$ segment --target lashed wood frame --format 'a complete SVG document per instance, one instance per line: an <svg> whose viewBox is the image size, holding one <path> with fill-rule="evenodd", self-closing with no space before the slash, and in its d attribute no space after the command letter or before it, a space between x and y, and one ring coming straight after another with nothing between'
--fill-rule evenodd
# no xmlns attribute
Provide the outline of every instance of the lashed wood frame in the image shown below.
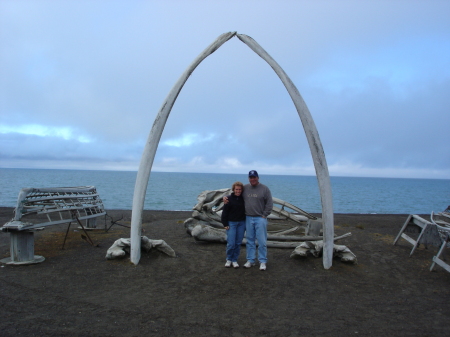
<svg viewBox="0 0 450 337"><path fill-rule="evenodd" d="M331 187L328 169L324 152L316 127L308 108L296 87L284 71L270 55L254 40L250 36L229 32L221 35L198 56L188 67L175 84L164 101L155 119L144 149L137 175L133 198L131 228L131 250L130 257L132 264L138 265L141 253L141 241L142 217L146 192L154 159L164 127L173 106L182 88L189 77L199 64L223 44L233 37L236 36L270 65L283 83L292 99L301 120L310 149L314 164L318 182L321 199L324 237L323 263L324 269L329 269L332 265L334 228Z"/></svg>

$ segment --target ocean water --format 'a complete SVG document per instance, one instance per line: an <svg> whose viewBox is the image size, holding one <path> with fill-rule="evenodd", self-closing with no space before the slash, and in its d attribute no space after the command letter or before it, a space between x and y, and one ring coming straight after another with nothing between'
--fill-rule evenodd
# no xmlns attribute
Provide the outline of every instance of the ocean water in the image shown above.
<svg viewBox="0 0 450 337"><path fill-rule="evenodd" d="M432 211L443 211L450 203L450 180L432 179L363 178L351 177L331 177L333 197L333 208L335 213L388 214L428 214ZM136 172L65 170L24 169L0 169L0 206L15 207L20 189L27 187L44 187L95 186L101 197L106 209L131 209L136 176ZM246 174L181 173L152 172L147 190L145 209L160 210L190 210L197 202L197 196L203 191L230 187L234 181L248 182ZM320 197L316 176L262 175L259 180L270 188L273 196L291 203L308 212L321 213Z"/></svg>

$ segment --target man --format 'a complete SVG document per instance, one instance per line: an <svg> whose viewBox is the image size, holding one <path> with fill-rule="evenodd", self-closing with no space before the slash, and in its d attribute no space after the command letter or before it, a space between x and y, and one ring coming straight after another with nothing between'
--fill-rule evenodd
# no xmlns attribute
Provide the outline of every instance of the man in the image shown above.
<svg viewBox="0 0 450 337"><path fill-rule="evenodd" d="M256 170L251 170L248 175L249 181L250 184L245 185L243 196L245 203L246 225L246 233L247 243L246 247L247 253L247 261L244 265L245 268L249 268L255 265L256 251L256 245L255 238L258 242L258 259L260 263L260 270L266 270L267 256L267 216L272 212L273 202L271 192L267 186L259 183L259 176ZM227 203L226 196L223 201Z"/></svg>

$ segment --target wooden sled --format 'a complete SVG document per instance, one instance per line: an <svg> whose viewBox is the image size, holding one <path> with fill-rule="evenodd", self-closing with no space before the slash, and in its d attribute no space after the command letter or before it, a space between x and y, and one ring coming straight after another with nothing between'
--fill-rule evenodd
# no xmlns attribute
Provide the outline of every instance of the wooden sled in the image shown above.
<svg viewBox="0 0 450 337"><path fill-rule="evenodd" d="M426 247L429 245L440 246L441 242L440 236L435 224L429 221L428 221L417 215L412 214L408 216L408 217L397 236L393 243L395 246L399 239L402 238L409 242L413 247L410 253L410 257L419 245L423 243ZM419 234L416 240L404 232L415 232Z"/></svg>

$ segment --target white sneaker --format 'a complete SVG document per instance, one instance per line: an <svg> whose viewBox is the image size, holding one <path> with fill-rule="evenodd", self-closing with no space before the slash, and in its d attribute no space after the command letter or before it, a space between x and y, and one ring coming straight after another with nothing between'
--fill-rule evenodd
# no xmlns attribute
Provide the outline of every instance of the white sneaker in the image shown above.
<svg viewBox="0 0 450 337"><path fill-rule="evenodd" d="M225 266L227 268L231 267L232 262L229 260L227 260Z"/></svg>
<svg viewBox="0 0 450 337"><path fill-rule="evenodd" d="M262 271L265 271L266 269L266 263L260 263L260 268L258 268Z"/></svg>
<svg viewBox="0 0 450 337"><path fill-rule="evenodd" d="M245 268L250 268L255 265L249 261L247 261L244 265Z"/></svg>
<svg viewBox="0 0 450 337"><path fill-rule="evenodd" d="M236 262L232 262L233 267L237 269L238 267L239 269L239 264Z"/></svg>

